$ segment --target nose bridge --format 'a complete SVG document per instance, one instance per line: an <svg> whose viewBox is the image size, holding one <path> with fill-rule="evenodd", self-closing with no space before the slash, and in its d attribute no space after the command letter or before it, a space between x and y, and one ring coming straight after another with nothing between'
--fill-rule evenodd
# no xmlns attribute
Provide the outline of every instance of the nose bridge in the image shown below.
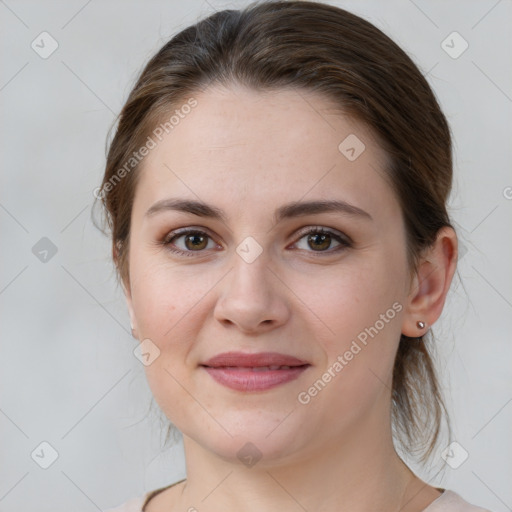
<svg viewBox="0 0 512 512"><path fill-rule="evenodd" d="M260 324L279 324L284 321L287 315L286 299L282 294L283 290L279 286L279 282L269 269L269 251L264 249L253 237L246 237L237 247L232 256L231 269L223 287L215 308L215 315L218 321L236 324L243 330L255 330Z"/></svg>
<svg viewBox="0 0 512 512"><path fill-rule="evenodd" d="M243 239L236 248L232 261L232 270L229 284L233 287L232 292L236 293L240 292L253 293L259 295L266 296L271 293L269 279L272 275L267 268L269 263L269 250L264 248L254 237L250 236Z"/></svg>

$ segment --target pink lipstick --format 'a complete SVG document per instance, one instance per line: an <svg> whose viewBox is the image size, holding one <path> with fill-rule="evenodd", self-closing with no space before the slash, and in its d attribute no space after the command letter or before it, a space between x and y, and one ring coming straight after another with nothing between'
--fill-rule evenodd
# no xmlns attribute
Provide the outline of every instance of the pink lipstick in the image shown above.
<svg viewBox="0 0 512 512"><path fill-rule="evenodd" d="M239 352L229 352L220 354L211 358L201 365L215 381L225 386L238 391L263 391L291 381L296 379L311 365L305 361L288 355L272 352L250 354Z"/></svg>

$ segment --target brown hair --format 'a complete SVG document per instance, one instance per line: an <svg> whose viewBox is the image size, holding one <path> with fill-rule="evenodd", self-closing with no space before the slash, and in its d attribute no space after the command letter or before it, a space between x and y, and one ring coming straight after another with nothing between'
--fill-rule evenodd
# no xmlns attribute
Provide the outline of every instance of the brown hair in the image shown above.
<svg viewBox="0 0 512 512"><path fill-rule="evenodd" d="M412 276L423 250L432 245L440 228L451 225L446 206L452 184L452 161L450 129L431 88L418 68L401 48L371 23L341 8L308 1L266 1L254 3L241 10L222 10L181 31L161 48L146 65L120 113L116 132L110 144L100 196L113 241L113 255L119 277L129 286L128 259L131 213L140 163L127 170L126 163L169 112L192 94L214 84L241 84L257 90L267 90L289 87L317 92L334 101L345 114L365 123L377 137L391 160L385 174L401 206L406 228L408 262ZM424 462L430 457L439 439L443 410L451 434L449 418L440 391L433 360L432 333L422 338L401 337L393 371L392 404L392 422L394 437L405 451ZM123 165L127 172L113 184Z"/></svg>

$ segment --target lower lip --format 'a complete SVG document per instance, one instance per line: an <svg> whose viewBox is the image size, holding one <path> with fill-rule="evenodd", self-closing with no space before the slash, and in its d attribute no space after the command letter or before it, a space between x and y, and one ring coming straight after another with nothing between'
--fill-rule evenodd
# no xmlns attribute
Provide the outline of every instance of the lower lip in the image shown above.
<svg viewBox="0 0 512 512"><path fill-rule="evenodd" d="M244 370L237 368L217 367L219 368L208 367L204 367L211 377L221 384L232 389L239 391L260 391L270 389L298 378L310 365L306 365L280 370L274 370L254 371L250 369Z"/></svg>

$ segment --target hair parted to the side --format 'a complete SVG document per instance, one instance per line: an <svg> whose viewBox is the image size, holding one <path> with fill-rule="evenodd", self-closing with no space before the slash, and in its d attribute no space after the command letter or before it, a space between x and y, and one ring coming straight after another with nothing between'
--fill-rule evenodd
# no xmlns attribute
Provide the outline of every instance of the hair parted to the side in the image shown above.
<svg viewBox="0 0 512 512"><path fill-rule="evenodd" d="M452 184L452 148L450 129L431 88L419 69L402 49L380 30L369 22L340 8L310 1L266 1L254 3L243 9L219 11L180 32L162 47L144 67L119 116L116 131L109 148L100 197L113 244L113 256L118 276L125 286L129 286L128 259L131 214L140 163L107 191L105 187L162 120L197 92L215 84L238 84L258 90L290 88L317 92L334 101L343 113L363 123L371 129L390 157L386 176L400 204L406 226L407 254L411 275L416 270L421 252L435 242L438 231L444 226L452 227L446 207ZM444 417L451 438L450 420L442 397L434 364L433 339L431 331L422 338L401 337L393 371L392 412L393 435L402 450L424 464L436 449Z"/></svg>

